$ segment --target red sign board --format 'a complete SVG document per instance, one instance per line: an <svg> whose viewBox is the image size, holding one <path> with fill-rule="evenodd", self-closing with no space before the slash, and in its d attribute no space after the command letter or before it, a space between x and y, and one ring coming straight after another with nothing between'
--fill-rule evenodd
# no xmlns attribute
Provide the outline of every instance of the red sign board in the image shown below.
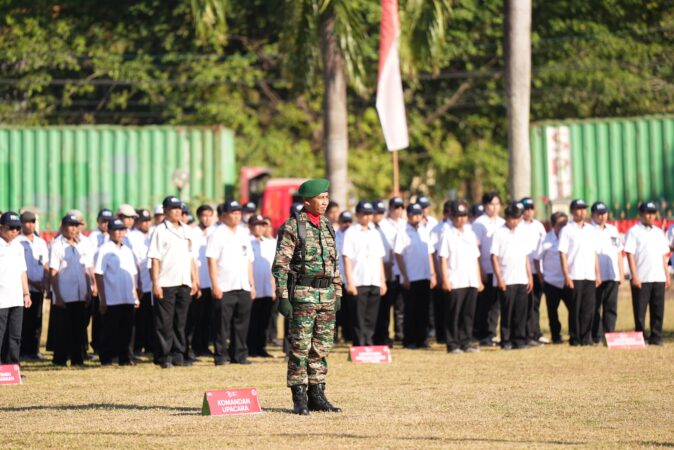
<svg viewBox="0 0 674 450"><path fill-rule="evenodd" d="M202 411L202 415L209 415L214 416L229 415L258 414L262 412L259 401L259 394L256 388L246 388L242 389L214 390L205 392L203 402Z"/></svg>
<svg viewBox="0 0 674 450"><path fill-rule="evenodd" d="M9 365L0 365L0 385L14 385L21 384L20 368L18 364L11 364Z"/></svg>
<svg viewBox="0 0 674 450"><path fill-rule="evenodd" d="M385 364L391 363L391 357L390 348L385 345L380 346L355 346L350 348L349 360L355 363L362 363Z"/></svg>
<svg viewBox="0 0 674 450"><path fill-rule="evenodd" d="M605 336L608 348L611 349L636 349L645 348L645 342L642 332L616 332L614 333L606 333Z"/></svg>

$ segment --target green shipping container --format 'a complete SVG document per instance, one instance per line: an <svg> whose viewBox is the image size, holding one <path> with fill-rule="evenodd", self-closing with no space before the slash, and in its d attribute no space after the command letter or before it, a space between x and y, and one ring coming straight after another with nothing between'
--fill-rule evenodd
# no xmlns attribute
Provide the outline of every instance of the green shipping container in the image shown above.
<svg viewBox="0 0 674 450"><path fill-rule="evenodd" d="M547 213L559 209L573 198L582 198L591 203L600 200L608 205L615 219L636 217L638 203L645 200L653 200L659 202L663 216L671 216L674 205L674 116L654 116L635 118L598 119L576 121L549 122L533 124L530 130L532 169L532 193L540 211Z"/></svg>
<svg viewBox="0 0 674 450"><path fill-rule="evenodd" d="M95 227L96 214L100 208L116 209L121 203L128 203L137 208L151 208L162 201L166 195L178 195L179 191L173 179L178 170L186 171L190 178L180 194L182 199L193 205L207 201L222 201L224 197L232 196L236 178L234 140L233 133L224 127L183 127L161 126L135 127L109 126L84 126L80 127L0 127L0 210L19 210L24 207L35 207L41 212L41 229L56 230L60 224L60 218L70 209L78 209L82 211L90 229Z"/></svg>

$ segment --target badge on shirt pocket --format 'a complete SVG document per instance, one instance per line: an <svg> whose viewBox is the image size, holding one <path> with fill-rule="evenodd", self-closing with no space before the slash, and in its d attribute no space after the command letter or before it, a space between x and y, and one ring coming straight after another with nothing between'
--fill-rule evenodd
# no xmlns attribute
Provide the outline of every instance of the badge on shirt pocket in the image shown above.
<svg viewBox="0 0 674 450"><path fill-rule="evenodd" d="M611 241L612 245L613 246L617 248L620 247L620 239L617 237L611 237Z"/></svg>

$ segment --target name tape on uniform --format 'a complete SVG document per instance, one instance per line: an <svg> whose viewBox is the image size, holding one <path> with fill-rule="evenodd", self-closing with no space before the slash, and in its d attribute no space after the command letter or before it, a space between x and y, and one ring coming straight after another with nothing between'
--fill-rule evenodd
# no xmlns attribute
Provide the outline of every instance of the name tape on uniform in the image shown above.
<svg viewBox="0 0 674 450"><path fill-rule="evenodd" d="M20 373L20 369L18 364L11 364L7 365L0 365L0 385L17 385L22 383Z"/></svg>
<svg viewBox="0 0 674 450"><path fill-rule="evenodd" d="M641 349L646 347L646 346L642 332L616 332L612 333L606 333L605 336L608 349L612 350L619 349Z"/></svg>
<svg viewBox="0 0 674 450"><path fill-rule="evenodd" d="M202 409L202 415L218 416L229 415L258 414L262 412L259 401L259 394L256 388L244 388L242 389L214 390L206 391L204 395Z"/></svg>
<svg viewBox="0 0 674 450"><path fill-rule="evenodd" d="M390 348L384 344L380 346L355 346L350 348L349 355L349 360L355 363L387 364L392 362Z"/></svg>

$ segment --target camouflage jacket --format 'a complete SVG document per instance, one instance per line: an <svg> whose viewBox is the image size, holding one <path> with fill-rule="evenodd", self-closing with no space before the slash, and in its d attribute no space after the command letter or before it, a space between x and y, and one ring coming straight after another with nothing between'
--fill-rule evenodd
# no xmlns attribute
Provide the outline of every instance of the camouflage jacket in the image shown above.
<svg viewBox="0 0 674 450"><path fill-rule="evenodd" d="M331 286L326 289L319 289L303 286L296 286L294 300L300 302L316 303L331 300L342 295L342 280L338 268L338 253L336 243L329 229L329 220L321 215L320 224L320 230L309 221L305 212L300 212L296 217L291 217L284 223L279 232L275 257L272 267L272 273L276 281L277 298L289 298L288 288L287 290L288 271L292 270L302 276L332 278L333 282ZM296 246L299 242L297 219L306 222L306 250L304 270L302 275L302 263L299 256L299 251L295 251Z"/></svg>

